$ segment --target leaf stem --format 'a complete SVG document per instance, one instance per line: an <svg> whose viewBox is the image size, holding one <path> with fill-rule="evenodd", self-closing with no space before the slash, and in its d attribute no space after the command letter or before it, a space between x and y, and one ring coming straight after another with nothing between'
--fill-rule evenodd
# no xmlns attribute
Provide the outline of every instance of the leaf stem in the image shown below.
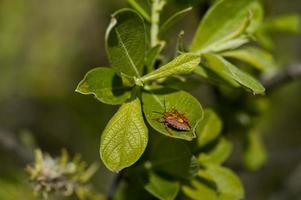
<svg viewBox="0 0 301 200"><path fill-rule="evenodd" d="M141 86L137 85L133 88L131 96L131 100L135 100L136 98L140 96L141 88Z"/></svg>
<svg viewBox="0 0 301 200"><path fill-rule="evenodd" d="M112 182L110 187L109 190L108 196L108 200L112 200L116 192L121 181L122 181L123 175L122 171L116 174L114 174Z"/></svg>
<svg viewBox="0 0 301 200"><path fill-rule="evenodd" d="M128 0L128 3L134 8L138 11L139 11L140 14L144 17L147 22L150 22L151 20L149 13L138 3L137 4L136 0Z"/></svg>
<svg viewBox="0 0 301 200"><path fill-rule="evenodd" d="M166 3L166 1L164 0L152 0L152 4L151 19L151 31L150 35L151 39L151 47L153 47L157 45L160 41L158 37L159 31L160 13L161 12L163 8Z"/></svg>

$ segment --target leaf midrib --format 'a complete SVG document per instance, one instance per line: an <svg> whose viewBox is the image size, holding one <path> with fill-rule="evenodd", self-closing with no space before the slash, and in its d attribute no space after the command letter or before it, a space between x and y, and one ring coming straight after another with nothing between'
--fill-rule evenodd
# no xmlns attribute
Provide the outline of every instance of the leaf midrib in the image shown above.
<svg viewBox="0 0 301 200"><path fill-rule="evenodd" d="M135 112L131 112L132 109L136 108L136 106L137 105L133 104L133 106L126 105L128 106L128 107L126 111L126 118L125 122L127 122L124 124L129 124L130 122L130 121L132 114L137 113ZM123 141L125 140L126 138L126 140L129 144L129 146L132 146L129 141L127 136L128 132L128 130L130 126L125 126L125 133L127 134L123 134ZM140 132L139 129L136 124L134 118L132 123L135 127L137 131L138 129L139 140L140 141L141 141L141 135L139 133ZM122 155L118 166L120 167L123 162L122 158L125 156L123 156L124 154L124 150L122 150L121 152L121 156ZM139 148L135 148L140 150L139 151L140 153L142 143L140 142L139 141ZM123 142L122 145L121 149L124 149L125 143ZM131 102L133 103L135 102ZM134 149L133 147L132 149Z"/></svg>
<svg viewBox="0 0 301 200"><path fill-rule="evenodd" d="M140 75L138 70L136 66L135 65L135 64L130 56L130 55L127 48L126 47L123 41L117 28L116 26L115 30L116 34L121 45L125 52L130 63L136 74L139 79L140 77Z"/></svg>
<svg viewBox="0 0 301 200"><path fill-rule="evenodd" d="M224 38L218 40L214 40L212 39L221 33L223 29L221 27L218 31L211 35L210 39L203 43L199 48L200 49L195 51L199 53L204 53L213 46L217 43L223 42L224 40L228 38L236 32L237 31L232 31L234 32L227 34L229 35L224 36ZM241 9L237 14L239 17L241 14L241 13L245 12L245 9ZM233 23L229 21L225 23L224 22L224 26L229 26L227 25ZM200 28L200 29L204 29L204 24L203 22ZM208 19L203 19L206 20Z"/></svg>

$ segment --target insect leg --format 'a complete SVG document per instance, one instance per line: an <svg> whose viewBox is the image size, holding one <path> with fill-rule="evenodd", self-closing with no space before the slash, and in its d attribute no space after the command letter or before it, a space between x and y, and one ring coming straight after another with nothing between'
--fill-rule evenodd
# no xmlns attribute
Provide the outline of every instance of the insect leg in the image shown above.
<svg viewBox="0 0 301 200"><path fill-rule="evenodd" d="M151 112L163 115L165 113L157 111L153 111Z"/></svg>
<svg viewBox="0 0 301 200"><path fill-rule="evenodd" d="M164 123L166 131L171 135L173 135L170 129L167 124L168 123Z"/></svg>
<svg viewBox="0 0 301 200"><path fill-rule="evenodd" d="M165 112L167 112L166 103L166 98L164 96L164 106Z"/></svg>
<svg viewBox="0 0 301 200"><path fill-rule="evenodd" d="M154 120L160 123L165 123L165 120L162 118L155 118L151 120Z"/></svg>

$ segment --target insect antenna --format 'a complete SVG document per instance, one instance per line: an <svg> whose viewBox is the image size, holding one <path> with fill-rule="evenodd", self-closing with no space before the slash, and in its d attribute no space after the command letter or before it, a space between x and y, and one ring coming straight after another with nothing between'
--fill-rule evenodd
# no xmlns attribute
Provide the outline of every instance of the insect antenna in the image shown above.
<svg viewBox="0 0 301 200"><path fill-rule="evenodd" d="M164 97L164 108L165 112L167 112L166 103L166 97Z"/></svg>
<svg viewBox="0 0 301 200"><path fill-rule="evenodd" d="M165 113L157 111L152 111L153 113L162 114L163 115Z"/></svg>
<svg viewBox="0 0 301 200"><path fill-rule="evenodd" d="M164 123L166 121L164 119L160 118L153 118L155 119L151 119L159 123Z"/></svg>

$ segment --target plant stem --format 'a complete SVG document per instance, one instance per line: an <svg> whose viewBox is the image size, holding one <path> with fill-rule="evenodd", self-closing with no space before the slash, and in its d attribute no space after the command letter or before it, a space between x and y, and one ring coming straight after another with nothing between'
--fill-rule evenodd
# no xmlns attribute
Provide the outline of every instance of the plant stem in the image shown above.
<svg viewBox="0 0 301 200"><path fill-rule="evenodd" d="M18 161L22 163L23 164L28 164L29 162L33 162L34 158L33 152L32 149L21 144L19 140L14 133L9 132L0 129L0 146L2 151L2 149L8 152L13 153L19 157Z"/></svg>
<svg viewBox="0 0 301 200"><path fill-rule="evenodd" d="M118 188L118 186L120 183L122 179L122 172L118 172L120 173L115 174L112 181L111 185L109 189L108 200L112 200Z"/></svg>
<svg viewBox="0 0 301 200"><path fill-rule="evenodd" d="M165 0L152 0L152 4L151 21L151 36L150 34L151 40L151 47L153 47L157 45L160 41L158 35L159 31L160 13L162 10L166 2Z"/></svg>

